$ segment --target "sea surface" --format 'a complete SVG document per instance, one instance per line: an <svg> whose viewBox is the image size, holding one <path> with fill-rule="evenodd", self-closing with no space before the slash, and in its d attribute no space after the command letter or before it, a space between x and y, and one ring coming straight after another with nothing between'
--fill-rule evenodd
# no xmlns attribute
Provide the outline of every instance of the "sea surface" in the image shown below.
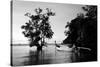
<svg viewBox="0 0 100 67"><path fill-rule="evenodd" d="M11 61L11 65L14 66L21 66L34 65L49 64L53 64L68 63L77 62L86 61L90 61L88 60L90 59L86 58L90 56L88 54L90 53L86 54L82 53L78 53L71 51L60 51L56 49L54 45L48 45L47 47L43 47L43 50L42 51L38 51L37 52L36 47L22 46L11 46L12 48Z"/></svg>

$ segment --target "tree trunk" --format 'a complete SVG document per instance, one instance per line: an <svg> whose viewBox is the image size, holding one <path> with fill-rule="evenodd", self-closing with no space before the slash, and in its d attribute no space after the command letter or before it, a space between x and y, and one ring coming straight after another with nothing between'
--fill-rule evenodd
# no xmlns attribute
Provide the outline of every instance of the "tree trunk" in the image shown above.
<svg viewBox="0 0 100 67"><path fill-rule="evenodd" d="M37 50L40 51L42 50L42 46L37 46Z"/></svg>
<svg viewBox="0 0 100 67"><path fill-rule="evenodd" d="M40 51L42 50L43 44L43 43L41 38L41 44L40 44L37 46L37 50Z"/></svg>

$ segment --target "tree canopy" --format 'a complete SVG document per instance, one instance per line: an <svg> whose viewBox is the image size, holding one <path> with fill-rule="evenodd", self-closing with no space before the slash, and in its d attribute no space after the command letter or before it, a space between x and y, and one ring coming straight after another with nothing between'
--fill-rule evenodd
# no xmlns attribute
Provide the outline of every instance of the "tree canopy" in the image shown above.
<svg viewBox="0 0 100 67"><path fill-rule="evenodd" d="M52 9L46 8L46 11L48 12L44 13L43 14L43 10L41 8L37 8L36 10L35 8L35 12L36 14L35 15L31 15L31 13L27 13L24 15L30 18L30 20L29 21L24 24L26 25L22 25L21 28L25 30L21 33L23 33L25 37L29 38L30 42L31 42L30 46L36 45L37 47L40 46L44 46L42 44L44 43L45 39L46 38L50 38L48 39L52 38L52 37L54 33L51 28L50 21L49 23L49 18L50 16L54 16L56 14L50 10ZM41 42L41 44L38 43Z"/></svg>
<svg viewBox="0 0 100 67"><path fill-rule="evenodd" d="M78 14L76 18L72 19L71 22L67 22L67 25L65 26L66 28L69 27L69 31L66 31L67 38L63 41L63 43L67 43L74 44L77 46L82 46L87 47L93 49L93 50L97 48L97 6L85 5L87 6L82 7L82 9L87 13L85 15L81 13Z"/></svg>

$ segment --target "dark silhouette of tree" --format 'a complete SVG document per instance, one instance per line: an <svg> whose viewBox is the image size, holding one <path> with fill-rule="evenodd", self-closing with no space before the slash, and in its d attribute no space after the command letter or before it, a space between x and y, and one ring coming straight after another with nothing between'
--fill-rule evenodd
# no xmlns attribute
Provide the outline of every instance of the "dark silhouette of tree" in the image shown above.
<svg viewBox="0 0 100 67"><path fill-rule="evenodd" d="M85 16L84 14L78 14L76 18L71 20L71 22L67 23L66 27L65 25L66 28L69 27L69 31L67 31L65 32L67 36L67 38L62 42L66 44L67 43L74 44L79 47L79 46L91 48L92 51L91 51L95 57L95 61L97 57L96 58L97 54L97 6L93 5L94 6L88 5L90 6L85 6L81 8L86 12Z"/></svg>
<svg viewBox="0 0 100 67"><path fill-rule="evenodd" d="M97 6L87 5L84 7L82 7L83 10L87 12L86 15L88 18L95 18L96 20L97 16Z"/></svg>
<svg viewBox="0 0 100 67"><path fill-rule="evenodd" d="M29 39L31 43L30 42L30 47L35 46L33 45L37 46L37 49L40 50L43 48L41 47L45 45L45 38L50 38L48 39L52 38L52 37L54 33L51 28L50 21L49 23L49 18L50 16L54 16L56 14L52 12L51 9L47 8L46 9L47 12L45 13L43 13L43 10L39 8L37 9L35 9L36 14L34 15L29 14L31 13L27 13L24 15L30 18L30 20L24 24L26 24L27 25L22 25L21 28L25 30L21 33L23 33L25 37L29 38Z"/></svg>
<svg viewBox="0 0 100 67"><path fill-rule="evenodd" d="M87 6L83 7L83 10L87 12L86 15L85 21L88 23L85 23L84 27L85 26L84 30L85 29L84 35L85 34L84 36L86 47L88 47L92 49L91 53L93 54L92 57L93 58L95 59L93 60L97 60L97 6Z"/></svg>
<svg viewBox="0 0 100 67"><path fill-rule="evenodd" d="M68 36L63 42L63 43L68 44L69 43L70 44L69 47L72 47L74 43L75 44L76 44L78 37L82 34L80 32L82 31L82 27L81 23L83 23L84 15L85 14L80 13L76 15L78 16L74 19L70 21L72 22L67 22L67 26L66 24L65 28L68 28L69 26L69 30L65 32L66 36Z"/></svg>

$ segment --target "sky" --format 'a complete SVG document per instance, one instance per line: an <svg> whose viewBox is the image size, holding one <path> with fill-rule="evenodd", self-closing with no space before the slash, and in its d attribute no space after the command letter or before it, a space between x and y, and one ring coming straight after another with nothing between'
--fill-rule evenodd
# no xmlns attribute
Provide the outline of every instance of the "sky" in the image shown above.
<svg viewBox="0 0 100 67"><path fill-rule="evenodd" d="M22 31L21 26L25 24L27 21L28 23L29 18L23 15L26 15L24 14L28 12L32 14L36 13L34 11L34 9L38 8L42 8L44 11L46 8L50 8L53 12L55 12L56 15L49 18L51 19L49 20L53 31L54 33L53 37L52 39L48 39L47 42L54 42L56 40L58 42L60 42L66 38L65 34L64 33L65 29L66 31L65 26L67 24L68 20L69 22L77 16L77 13L85 13L82 9L82 7L85 5L70 4L53 3L40 2L36 2L32 1L33 2L29 1L13 1L12 12L12 42L13 44L17 44L21 43L20 44L24 43L28 43L28 39L25 37L24 36L22 33L23 29Z"/></svg>

